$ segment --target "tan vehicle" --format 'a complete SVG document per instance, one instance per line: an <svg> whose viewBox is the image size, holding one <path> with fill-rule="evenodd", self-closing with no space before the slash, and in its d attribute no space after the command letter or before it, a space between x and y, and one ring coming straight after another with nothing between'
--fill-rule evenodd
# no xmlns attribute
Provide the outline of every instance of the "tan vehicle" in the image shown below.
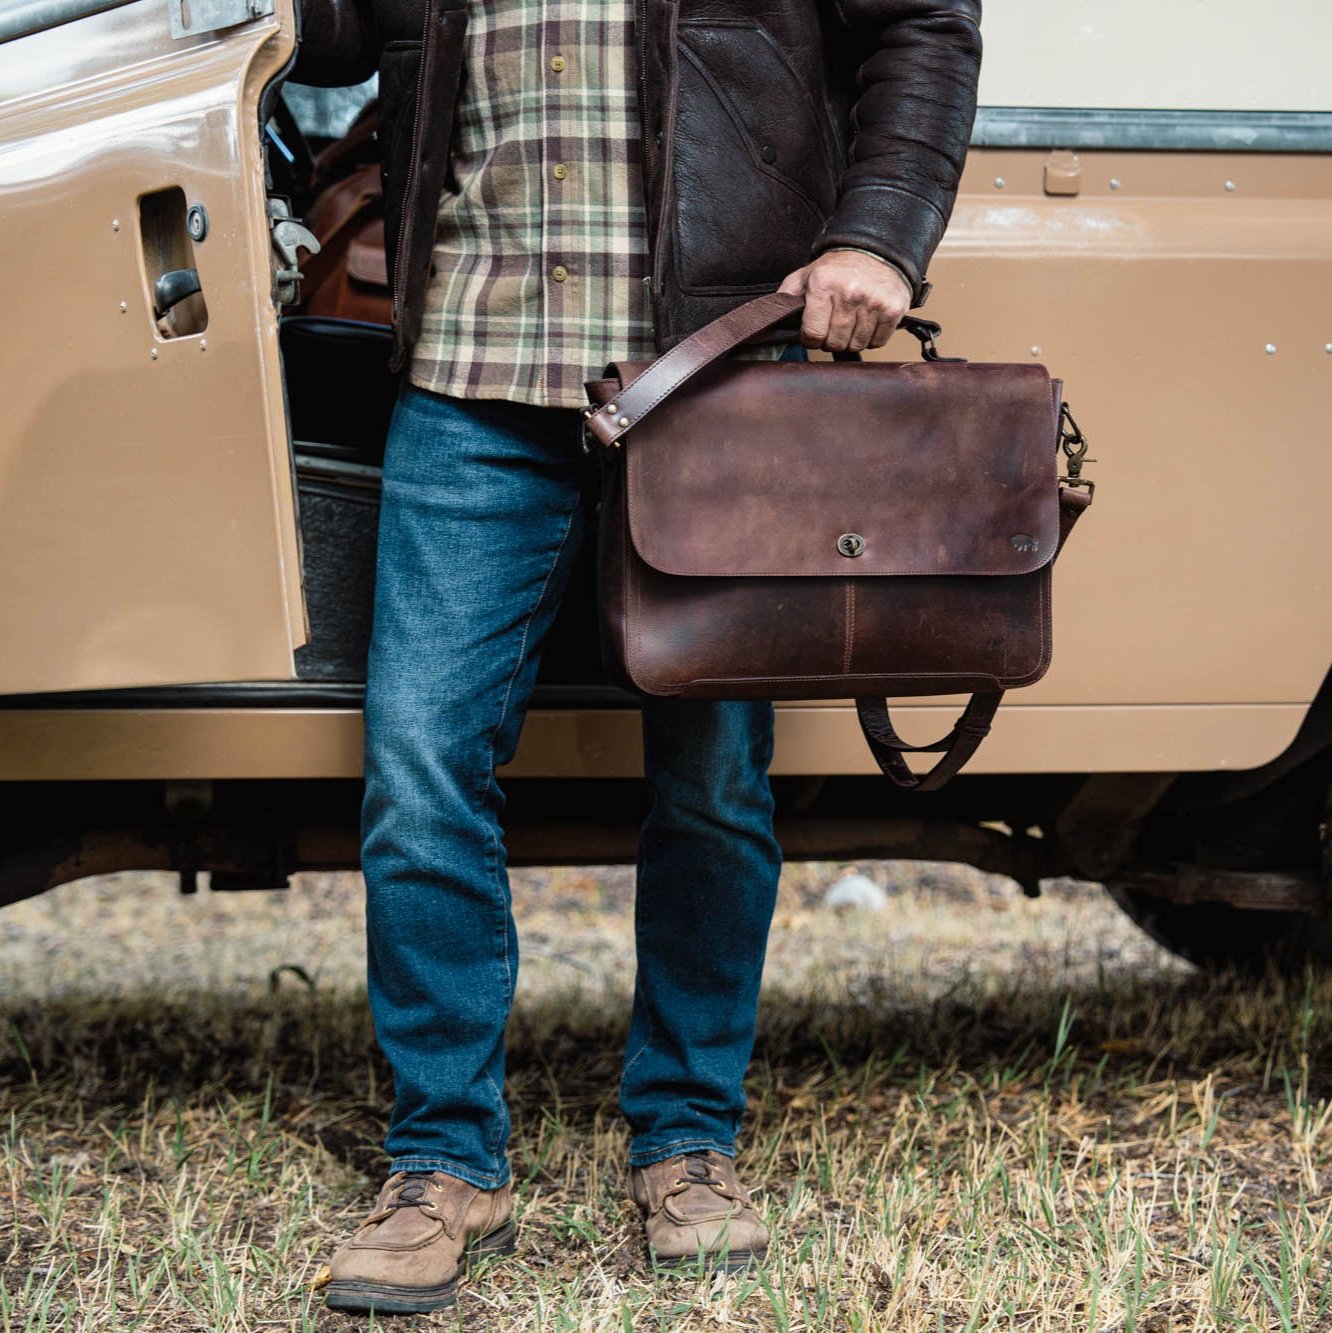
<svg viewBox="0 0 1332 1333"><path fill-rule="evenodd" d="M947 858L1010 874L1034 893L1042 879L1069 873L1105 881L1130 913L1172 948L1201 960L1252 959L1272 944L1332 952L1324 812L1332 766L1328 416L1332 416L1332 96L1322 67L1332 28L1326 0L1221 0L1205 8L1100 0L1010 0L987 16L983 110L953 223L931 273L948 352L980 360L1040 360L1061 376L1096 457L1097 503L1055 573L1055 663L1042 684L1012 697L968 774L934 797L899 797L876 775L848 706L782 706L773 779L787 856ZM370 608L379 457L394 390L380 329L282 315L296 294L304 145L280 89L298 43L292 0L10 0L0 8L0 832L0 902L122 867L176 869L187 892L205 870L214 889L280 887L295 870L356 865L363 663ZM519 756L507 772L511 856L518 862L601 862L631 857L643 795L634 701L601 683L591 582L585 577L558 627ZM956 700L907 703L909 731L937 731Z"/></svg>

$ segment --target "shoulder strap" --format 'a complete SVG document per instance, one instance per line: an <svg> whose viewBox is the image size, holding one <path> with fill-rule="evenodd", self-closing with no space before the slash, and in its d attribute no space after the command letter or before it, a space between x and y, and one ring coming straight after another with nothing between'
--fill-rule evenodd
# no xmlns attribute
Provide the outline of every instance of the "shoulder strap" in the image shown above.
<svg viewBox="0 0 1332 1333"><path fill-rule="evenodd" d="M775 292L753 299L699 329L646 367L636 378L619 390L612 400L589 412L585 423L587 432L602 446L610 446L643 417L699 371L743 343L803 308L805 299L798 295ZM925 360L963 360L939 356L935 342L941 331L939 324L906 314L899 322L899 327L919 339ZM857 353L835 355L837 360L860 359Z"/></svg>
<svg viewBox="0 0 1332 1333"><path fill-rule="evenodd" d="M586 430L603 446L611 445L644 415L703 368L752 337L804 307L804 298L793 294L772 293L747 302L701 328L654 361L618 393L614 403L604 405L586 418Z"/></svg>

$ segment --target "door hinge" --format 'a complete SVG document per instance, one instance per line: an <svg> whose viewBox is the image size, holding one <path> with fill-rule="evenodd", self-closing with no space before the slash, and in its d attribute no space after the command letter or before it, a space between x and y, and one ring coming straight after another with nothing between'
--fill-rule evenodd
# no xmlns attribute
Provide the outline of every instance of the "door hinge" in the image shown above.
<svg viewBox="0 0 1332 1333"><path fill-rule="evenodd" d="M275 13L276 0L168 0L172 36L177 39L202 34L243 24Z"/></svg>

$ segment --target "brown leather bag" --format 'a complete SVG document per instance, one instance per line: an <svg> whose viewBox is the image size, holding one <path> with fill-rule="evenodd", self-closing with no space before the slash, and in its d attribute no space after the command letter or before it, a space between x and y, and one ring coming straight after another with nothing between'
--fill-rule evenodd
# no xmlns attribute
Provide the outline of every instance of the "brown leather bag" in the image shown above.
<svg viewBox="0 0 1332 1333"><path fill-rule="evenodd" d="M969 364L937 355L938 326L919 319L902 321L923 343L922 363L722 362L723 354L802 308L798 297L774 293L749 302L696 332L654 362L617 364L588 386L587 436L607 460L600 528L601 601L607 653L631 685L649 695L701 698L853 698L869 745L885 775L904 788L935 790L958 771L984 738L1005 690L1037 682L1051 662L1051 563L1092 494L1079 473L1086 446L1061 401L1061 383L1035 364ZM885 697L962 693L973 696L951 733L933 746L906 745L891 724ZM903 755L915 751L943 752L928 775L914 775ZM1056 475L1061 438L1070 461L1068 478Z"/></svg>
<svg viewBox="0 0 1332 1333"><path fill-rule="evenodd" d="M373 138L378 127L378 106L374 102L367 104L345 136L324 148L314 160L313 198L303 218L321 244L319 253L308 257L302 265L303 273L300 313L389 325L392 313L385 253L383 188L378 160L361 160L373 150Z"/></svg>

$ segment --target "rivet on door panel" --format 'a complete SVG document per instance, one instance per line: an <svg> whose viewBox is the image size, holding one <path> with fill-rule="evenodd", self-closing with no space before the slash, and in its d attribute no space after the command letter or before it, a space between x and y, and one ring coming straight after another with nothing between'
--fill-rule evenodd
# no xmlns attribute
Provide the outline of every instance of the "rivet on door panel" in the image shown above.
<svg viewBox="0 0 1332 1333"><path fill-rule="evenodd" d="M147 287L147 299L159 337L167 339L200 334L208 327L208 312L194 256L194 247L188 223L186 197L181 187L170 187L142 196L139 201L140 234Z"/></svg>

